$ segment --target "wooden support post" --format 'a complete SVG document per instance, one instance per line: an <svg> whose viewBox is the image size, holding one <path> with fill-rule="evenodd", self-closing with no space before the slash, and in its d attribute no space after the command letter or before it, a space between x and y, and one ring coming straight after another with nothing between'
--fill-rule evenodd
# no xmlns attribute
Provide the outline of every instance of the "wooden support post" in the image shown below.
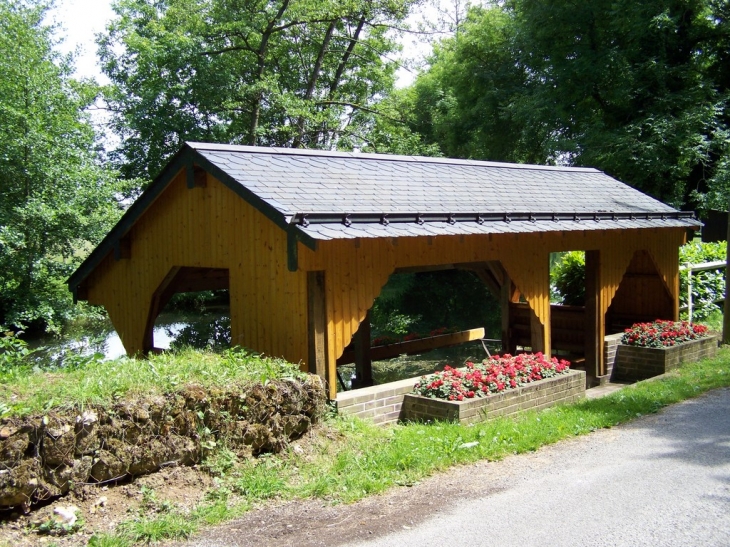
<svg viewBox="0 0 730 547"><path fill-rule="evenodd" d="M587 377L594 379L606 375L604 356L605 318L602 309L602 296L600 272L601 272L600 251L586 251L585 268L585 292L586 296L585 305L585 360Z"/></svg>
<svg viewBox="0 0 730 547"><path fill-rule="evenodd" d="M516 352L516 344L511 334L512 332L511 308L510 304L516 302L519 298L519 294L511 280L503 269L503 275L500 298L501 310L501 328L502 352L513 354Z"/></svg>
<svg viewBox="0 0 730 547"><path fill-rule="evenodd" d="M353 388L359 388L373 386L371 351L370 341L371 329L371 315L369 310L360 325L353 338L353 342L355 354L355 365L356 377L353 381Z"/></svg>
<svg viewBox="0 0 730 547"><path fill-rule="evenodd" d="M530 305L530 320L531 342L531 349L533 353L542 352L547 355L549 351L549 346L546 342L546 329L544 324L540 320Z"/></svg>
<svg viewBox="0 0 730 547"><path fill-rule="evenodd" d="M310 373L317 374L324 381L327 390L327 385L336 386L336 377L329 378L327 363L327 329L325 295L325 276L323 271L307 272L308 312L308 368Z"/></svg>

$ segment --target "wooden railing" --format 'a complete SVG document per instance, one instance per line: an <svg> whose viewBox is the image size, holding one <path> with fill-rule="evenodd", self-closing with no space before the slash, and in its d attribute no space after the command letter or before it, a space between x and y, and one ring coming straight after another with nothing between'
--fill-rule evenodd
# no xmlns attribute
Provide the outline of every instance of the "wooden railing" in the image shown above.
<svg viewBox="0 0 730 547"><path fill-rule="evenodd" d="M485 334L484 328L477 328L458 332L423 338L380 346L373 346L370 350L370 357L373 361L386 359L405 354L413 354L422 353L433 349L449 347L459 345L467 342L484 338ZM343 354L337 361L338 366L355 362L355 351L348 349Z"/></svg>

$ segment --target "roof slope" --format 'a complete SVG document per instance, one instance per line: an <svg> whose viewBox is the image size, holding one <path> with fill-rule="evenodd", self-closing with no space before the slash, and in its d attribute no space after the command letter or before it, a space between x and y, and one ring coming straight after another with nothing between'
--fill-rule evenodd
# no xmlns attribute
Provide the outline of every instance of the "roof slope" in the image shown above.
<svg viewBox="0 0 730 547"><path fill-rule="evenodd" d="M268 148L197 143L187 144L236 183L259 197L302 231L315 239L463 234L683 226L699 226L690 213L681 213L595 169L511 164L466 160ZM598 221L594 225L586 224L586 220Z"/></svg>
<svg viewBox="0 0 730 547"><path fill-rule="evenodd" d="M678 211L594 169L511 164L440 158L397 156L197 143L187 143L127 211L119 222L68 280L69 286L74 291L110 251L119 249L119 242L183 167L187 168L190 185L194 165L203 168L285 230L293 243L299 240L314 248L317 240L368 237L401 237L616 229L699 226L692 213Z"/></svg>

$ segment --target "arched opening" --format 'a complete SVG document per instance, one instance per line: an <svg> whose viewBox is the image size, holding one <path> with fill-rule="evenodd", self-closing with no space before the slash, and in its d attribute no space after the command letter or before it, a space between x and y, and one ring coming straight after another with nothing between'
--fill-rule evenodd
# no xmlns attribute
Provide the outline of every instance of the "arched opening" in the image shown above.
<svg viewBox="0 0 730 547"><path fill-rule="evenodd" d="M648 322L658 319L674 319L674 299L649 252L642 250L635 253L622 279L606 315L607 333L617 333L637 322Z"/></svg>
<svg viewBox="0 0 730 547"><path fill-rule="evenodd" d="M160 315L176 294L185 293L199 293L205 291L229 291L229 270L224 268L176 267L171 268L152 296L145 332L145 352L156 351L155 340L155 323ZM224 321L218 322L211 319L206 326L205 322L185 326L181 332L176 332L177 336L184 336L187 343L194 345L196 340L200 341L212 337L225 338L226 334L223 330L228 329L227 336L230 341L230 324ZM225 317L225 313L218 314Z"/></svg>
<svg viewBox="0 0 730 547"><path fill-rule="evenodd" d="M446 365L461 366L467 360L482 359L487 356L484 345L493 352L501 350L501 274L494 274L500 264L470 263L399 269L392 274L355 334L351 343L337 362L339 390L354 389L427 374Z"/></svg>

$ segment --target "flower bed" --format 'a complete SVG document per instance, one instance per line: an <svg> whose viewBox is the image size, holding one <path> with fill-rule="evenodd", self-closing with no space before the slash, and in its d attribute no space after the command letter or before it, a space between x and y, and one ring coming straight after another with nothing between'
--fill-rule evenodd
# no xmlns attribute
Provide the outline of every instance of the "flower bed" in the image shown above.
<svg viewBox="0 0 730 547"><path fill-rule="evenodd" d="M657 348L670 347L710 336L708 329L704 324L692 324L687 321L674 321L658 319L651 323L635 323L631 328L626 330L622 338L622 343L633 346Z"/></svg>
<svg viewBox="0 0 730 547"><path fill-rule="evenodd" d="M421 378L414 388L416 393L425 397L455 401L461 401L468 398L482 397L523 386L528 383L566 373L571 365L567 361L554 358L549 359L540 352L533 354L522 354L515 356L508 354L502 356L496 355L480 363L466 362L466 369L455 369L447 365L444 370Z"/></svg>
<svg viewBox="0 0 730 547"><path fill-rule="evenodd" d="M706 326L699 324L691 324L686 321L673 321L657 320L651 323L638 323L626 330L622 338L622 344L618 347L613 372L613 380L640 380L663 374L687 362L693 362L705 358L714 357L717 349L717 336L711 335Z"/></svg>
<svg viewBox="0 0 730 547"><path fill-rule="evenodd" d="M570 371L568 361L549 359L540 353L530 354L496 356L478 364L468 363L465 369L447 368L441 372L422 377L416 385L413 393L405 396L401 419L410 420L451 420L466 423L513 414L532 408L546 408L558 403L576 400L585 395L585 373L581 371Z"/></svg>

